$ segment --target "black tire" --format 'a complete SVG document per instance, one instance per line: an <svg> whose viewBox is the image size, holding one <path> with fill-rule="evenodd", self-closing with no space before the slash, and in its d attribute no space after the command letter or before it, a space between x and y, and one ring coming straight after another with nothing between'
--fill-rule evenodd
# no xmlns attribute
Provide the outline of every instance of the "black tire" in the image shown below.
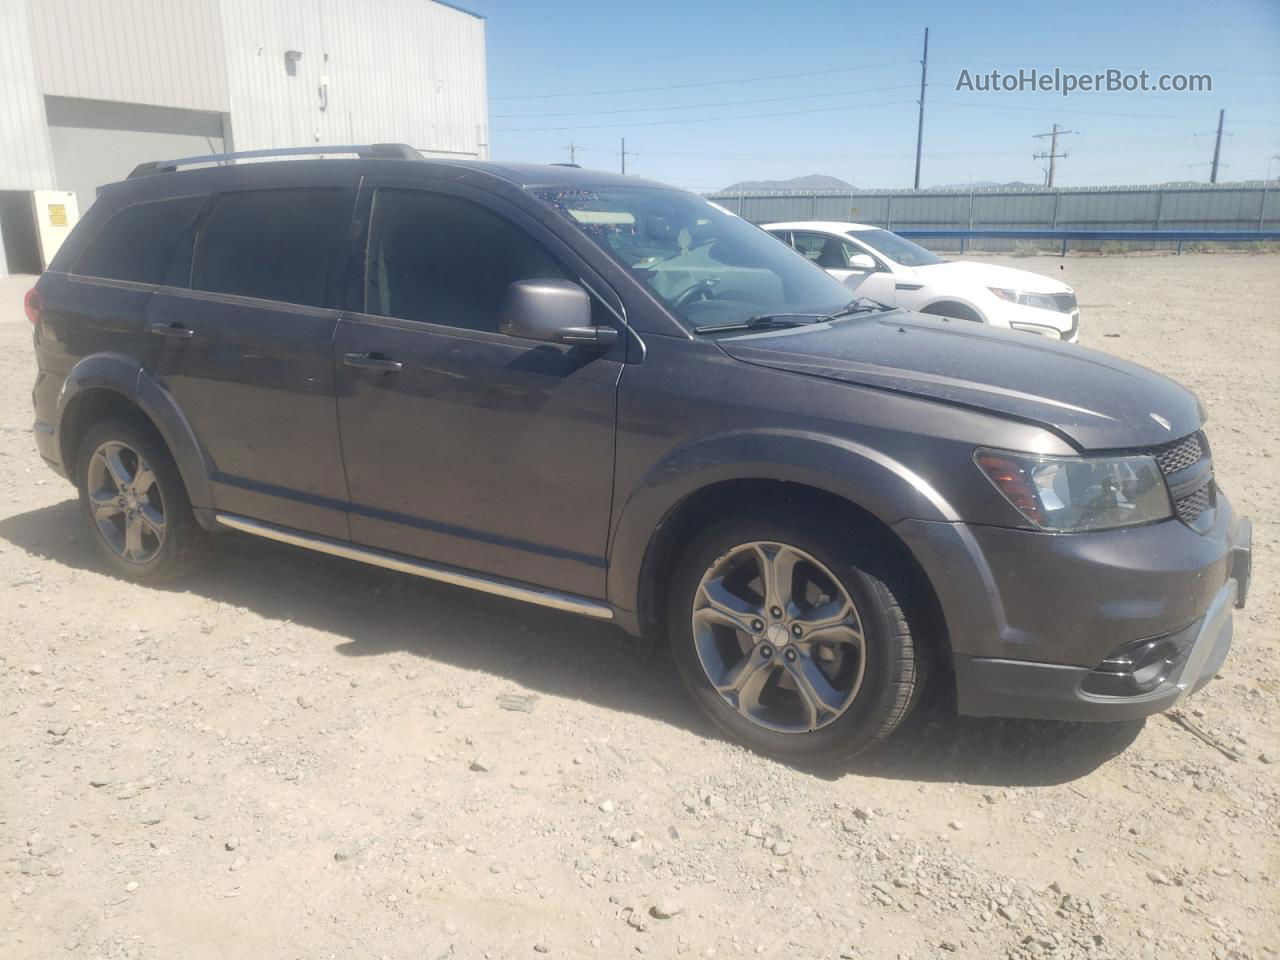
<svg viewBox="0 0 1280 960"><path fill-rule="evenodd" d="M186 575L200 562L207 548L208 535L195 519L185 487L175 463L164 442L152 426L143 420L110 417L93 424L82 437L76 459L76 480L82 512L94 541L113 572L128 579L157 583L173 581ZM164 533L152 555L141 561L125 558L111 543L95 518L95 510L90 498L91 461L102 446L110 442L120 443L136 452L150 468L154 478L153 498L157 493L164 519Z"/></svg>
<svg viewBox="0 0 1280 960"><path fill-rule="evenodd" d="M924 617L904 603L915 594L912 577L880 536L870 536L812 511L779 508L718 521L699 534L684 551L676 567L669 597L667 623L673 657L687 689L704 713L729 736L757 752L789 761L822 766L844 762L891 734L912 710L925 683L928 658L914 627L925 630ZM703 577L721 557L738 545L760 541L783 543L809 554L832 573L856 605L864 639L865 662L860 686L843 714L825 726L805 732L783 733L771 730L742 715L716 691L696 652L692 620L693 604Z"/></svg>

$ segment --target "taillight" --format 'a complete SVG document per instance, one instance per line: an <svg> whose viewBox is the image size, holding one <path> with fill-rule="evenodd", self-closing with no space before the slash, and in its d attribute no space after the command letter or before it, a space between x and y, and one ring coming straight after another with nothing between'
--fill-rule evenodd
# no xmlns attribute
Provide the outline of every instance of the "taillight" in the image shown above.
<svg viewBox="0 0 1280 960"><path fill-rule="evenodd" d="M38 325L39 323L43 306L43 299L37 288L34 287L27 291L24 297L24 310L27 317L33 325Z"/></svg>

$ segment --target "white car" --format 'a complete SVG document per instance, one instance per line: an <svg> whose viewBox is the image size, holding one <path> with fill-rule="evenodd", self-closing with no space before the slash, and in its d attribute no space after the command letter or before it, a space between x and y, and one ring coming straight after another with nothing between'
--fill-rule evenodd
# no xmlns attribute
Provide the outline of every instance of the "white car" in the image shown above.
<svg viewBox="0 0 1280 960"><path fill-rule="evenodd" d="M761 227L800 252L862 296L872 300L920 312L984 323L1077 343L1079 310L1074 292L1068 285L1032 272L969 261L948 261L887 230L858 223L821 221L766 223Z"/></svg>

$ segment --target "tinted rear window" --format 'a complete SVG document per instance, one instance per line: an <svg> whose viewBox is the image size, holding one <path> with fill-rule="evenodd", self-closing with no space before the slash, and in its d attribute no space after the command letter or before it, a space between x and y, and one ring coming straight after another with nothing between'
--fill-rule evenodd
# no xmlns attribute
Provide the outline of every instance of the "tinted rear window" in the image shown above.
<svg viewBox="0 0 1280 960"><path fill-rule="evenodd" d="M297 188L226 193L218 198L198 236L194 251L191 286L195 289L312 306L325 306L327 284L349 220L349 196L341 188Z"/></svg>
<svg viewBox="0 0 1280 960"><path fill-rule="evenodd" d="M156 284L162 283L168 263L199 210L204 197L183 197L140 203L126 207L113 214L93 238L72 271L79 275Z"/></svg>

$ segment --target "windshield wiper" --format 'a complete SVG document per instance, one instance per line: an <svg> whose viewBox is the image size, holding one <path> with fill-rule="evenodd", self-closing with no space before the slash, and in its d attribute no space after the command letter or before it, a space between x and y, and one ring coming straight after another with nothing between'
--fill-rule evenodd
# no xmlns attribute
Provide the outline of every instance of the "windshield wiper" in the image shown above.
<svg viewBox="0 0 1280 960"><path fill-rule="evenodd" d="M820 322L829 318L831 314L809 313L775 313L754 315L742 320L719 324L707 324L693 327L694 333L700 333L739 330L748 330L797 326Z"/></svg>
<svg viewBox="0 0 1280 960"><path fill-rule="evenodd" d="M796 312L761 314L749 317L744 320L718 324L711 324L693 327L694 332L698 333L787 327L814 324L857 313L880 311L888 308L877 302L861 297L857 297L838 310L826 313Z"/></svg>
<svg viewBox="0 0 1280 960"><path fill-rule="evenodd" d="M857 297L839 310L830 314L829 319L864 312L874 312L892 309L888 306L864 297Z"/></svg>

